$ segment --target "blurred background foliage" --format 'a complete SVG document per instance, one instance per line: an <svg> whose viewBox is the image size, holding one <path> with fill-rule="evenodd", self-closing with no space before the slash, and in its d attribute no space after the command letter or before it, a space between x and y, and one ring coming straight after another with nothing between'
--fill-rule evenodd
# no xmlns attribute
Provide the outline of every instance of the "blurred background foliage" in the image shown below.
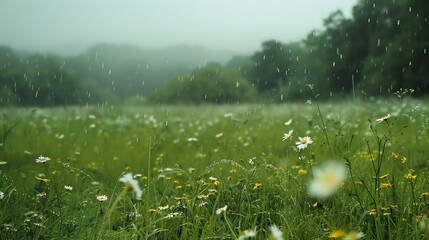
<svg viewBox="0 0 429 240"><path fill-rule="evenodd" d="M341 11L332 12L324 21L324 28L310 32L306 38L299 42L291 43L284 43L274 40L267 40L261 44L261 49L250 55L229 57L227 53L219 52L211 52L203 48L184 46L161 49L143 49L132 46L100 44L89 48L86 52L74 57L66 57L18 52L5 46L0 47L0 106L15 105L23 106L36 105L41 106L122 103L200 104L204 103L217 104L251 102L270 102L301 101L309 98L307 84L314 84L320 99L331 100L348 98L385 97L409 88L414 90L413 97L426 97L429 90L429 82L426 78L429 74L429 60L427 50L429 46L429 2L422 0L404 0L388 1L360 0L353 9L352 18L346 18Z"/></svg>

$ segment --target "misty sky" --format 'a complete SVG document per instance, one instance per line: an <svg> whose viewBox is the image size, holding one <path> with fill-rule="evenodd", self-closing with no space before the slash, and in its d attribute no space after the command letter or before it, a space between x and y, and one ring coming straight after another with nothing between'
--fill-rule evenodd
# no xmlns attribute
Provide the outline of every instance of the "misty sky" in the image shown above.
<svg viewBox="0 0 429 240"><path fill-rule="evenodd" d="M237 53L244 52L251 52L259 49L262 42L269 39L275 39L286 43L303 39L313 29L322 28L322 20L335 10L341 9L349 18L352 6L356 4L358 0L150 0L5 0L0 0L0 45L6 45L13 48L43 51L54 51L68 54L83 50L90 45L101 42L124 44L132 44L143 47L162 47L181 44L200 45L208 48L229 50Z"/></svg>

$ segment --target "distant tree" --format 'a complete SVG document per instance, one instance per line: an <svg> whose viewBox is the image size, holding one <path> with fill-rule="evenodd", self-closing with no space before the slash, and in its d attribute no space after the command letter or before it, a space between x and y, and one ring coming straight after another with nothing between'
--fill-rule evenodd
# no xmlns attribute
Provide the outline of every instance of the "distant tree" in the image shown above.
<svg viewBox="0 0 429 240"><path fill-rule="evenodd" d="M157 92L154 93L149 96L148 101L154 103L162 103L175 104L179 103L186 104L199 104L206 103L219 104L243 102L250 102L255 100L256 96L256 90L250 85L248 81L243 78L238 71L234 69L221 67L220 65L211 64L200 69L198 69L186 76L174 78L168 81L166 85Z"/></svg>
<svg viewBox="0 0 429 240"><path fill-rule="evenodd" d="M286 51L284 51L284 47L282 43L278 41L274 40L270 40L262 43L262 50L257 52L252 55L251 59L253 62L253 66L250 70L249 77L250 82L255 85L260 92L270 92L275 91L282 87L287 82L287 78L290 61L289 57Z"/></svg>
<svg viewBox="0 0 429 240"><path fill-rule="evenodd" d="M325 31L314 31L310 33L305 41L306 46L309 50L311 58L310 69L312 73L309 77L311 78L310 82L314 82L318 90L322 93L321 97L327 97L333 92L342 92L349 93L353 88L354 81L359 79L361 70L363 66L363 61L368 53L367 39L366 35L362 28L358 25L354 25L353 21L345 18L341 11L336 11L324 20Z"/></svg>

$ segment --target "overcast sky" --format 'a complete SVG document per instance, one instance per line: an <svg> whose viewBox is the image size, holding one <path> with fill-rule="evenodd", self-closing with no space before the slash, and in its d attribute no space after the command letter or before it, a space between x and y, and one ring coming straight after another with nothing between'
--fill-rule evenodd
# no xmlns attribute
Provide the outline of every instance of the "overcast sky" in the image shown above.
<svg viewBox="0 0 429 240"><path fill-rule="evenodd" d="M262 42L269 39L275 39L286 43L303 39L313 29L322 28L322 20L335 10L341 9L349 18L352 6L356 4L358 0L149 0L0 0L0 45L7 45L13 48L26 49L33 49L39 51L62 51L67 54L76 51L82 51L91 44L102 42L124 44L132 44L144 47L162 47L181 44L200 45L208 48L229 50L237 53L254 51L260 48Z"/></svg>

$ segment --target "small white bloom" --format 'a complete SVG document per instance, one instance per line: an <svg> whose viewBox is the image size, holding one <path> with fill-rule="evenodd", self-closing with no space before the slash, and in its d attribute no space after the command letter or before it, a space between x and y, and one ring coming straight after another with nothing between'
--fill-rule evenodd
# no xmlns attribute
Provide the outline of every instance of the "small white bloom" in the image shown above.
<svg viewBox="0 0 429 240"><path fill-rule="evenodd" d="M325 198L329 197L341 187L346 177L346 168L343 164L336 162L330 162L323 165L324 166L317 167L313 169L314 179L310 184L308 190L310 195L314 197Z"/></svg>
<svg viewBox="0 0 429 240"><path fill-rule="evenodd" d="M39 156L36 160L35 159L36 163L44 163L52 159L48 158L50 157Z"/></svg>
<svg viewBox="0 0 429 240"><path fill-rule="evenodd" d="M227 205L225 205L225 206L216 210L216 214L218 214L218 215L224 212L226 212L227 208Z"/></svg>
<svg viewBox="0 0 429 240"><path fill-rule="evenodd" d="M376 119L376 123L380 123L386 121L390 118L391 118L391 115L389 114L385 116L380 118Z"/></svg>
<svg viewBox="0 0 429 240"><path fill-rule="evenodd" d="M197 142L198 140L198 139L194 137L191 137L186 140L189 142Z"/></svg>
<svg viewBox="0 0 429 240"><path fill-rule="evenodd" d="M343 240L355 240L363 238L365 236L363 232L351 232L347 234L343 237Z"/></svg>
<svg viewBox="0 0 429 240"><path fill-rule="evenodd" d="M269 228L271 232L271 237L270 239L278 240L282 240L284 239L283 234L283 232L275 225L271 225Z"/></svg>
<svg viewBox="0 0 429 240"><path fill-rule="evenodd" d="M208 178L212 181L216 181L218 179L216 178L215 178L211 176L211 177Z"/></svg>
<svg viewBox="0 0 429 240"><path fill-rule="evenodd" d="M99 202L103 202L107 200L109 198L105 195L100 195L96 196L96 198Z"/></svg>
<svg viewBox="0 0 429 240"><path fill-rule="evenodd" d="M139 186L138 181L133 178L132 173L126 173L128 174L124 174L119 180L119 181L124 183L125 185L125 187L124 187L126 191L134 191L136 195L136 198L140 199L143 193Z"/></svg>
<svg viewBox="0 0 429 240"><path fill-rule="evenodd" d="M217 138L219 138L223 136L223 133L219 133L214 136Z"/></svg>
<svg viewBox="0 0 429 240"><path fill-rule="evenodd" d="M233 114L231 113L227 113L223 115L225 116L223 117L228 118L232 118Z"/></svg>
<svg viewBox="0 0 429 240"><path fill-rule="evenodd" d="M172 218L178 215L180 213L174 212L172 213L170 213L166 215L166 218Z"/></svg>
<svg viewBox="0 0 429 240"><path fill-rule="evenodd" d="M287 127L288 126L292 123L292 119L289 119L288 121L284 123Z"/></svg>
<svg viewBox="0 0 429 240"><path fill-rule="evenodd" d="M293 130L291 130L287 133L284 133L284 135L282 139L284 141L288 139L291 139L292 137Z"/></svg>
<svg viewBox="0 0 429 240"><path fill-rule="evenodd" d="M73 187L66 185L65 184L64 188L69 191L72 191L73 189Z"/></svg>
<svg viewBox="0 0 429 240"><path fill-rule="evenodd" d="M166 206L159 206L158 209L162 211L163 210L169 209L169 205L164 205Z"/></svg>
<svg viewBox="0 0 429 240"><path fill-rule="evenodd" d="M4 192L0 191L0 200L4 199Z"/></svg>
<svg viewBox="0 0 429 240"><path fill-rule="evenodd" d="M298 150L301 150L307 148L308 145L312 143L313 143L313 141L310 137L306 136L307 137L299 137L299 141L296 142L296 143Z"/></svg>
<svg viewBox="0 0 429 240"><path fill-rule="evenodd" d="M256 236L256 231L255 231L251 229L246 229L248 230L245 230L241 232L239 237L238 240L242 240L254 237Z"/></svg>

